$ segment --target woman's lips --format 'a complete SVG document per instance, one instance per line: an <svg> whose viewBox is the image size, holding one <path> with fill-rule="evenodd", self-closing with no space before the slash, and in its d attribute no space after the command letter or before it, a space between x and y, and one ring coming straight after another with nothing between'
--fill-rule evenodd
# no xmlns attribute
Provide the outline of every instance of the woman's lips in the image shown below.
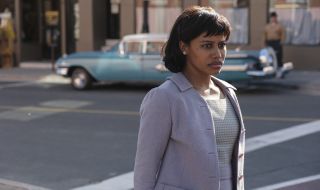
<svg viewBox="0 0 320 190"><path fill-rule="evenodd" d="M223 62L219 62L221 61L217 62L216 62L208 64L209 67L214 68L221 68L223 64Z"/></svg>

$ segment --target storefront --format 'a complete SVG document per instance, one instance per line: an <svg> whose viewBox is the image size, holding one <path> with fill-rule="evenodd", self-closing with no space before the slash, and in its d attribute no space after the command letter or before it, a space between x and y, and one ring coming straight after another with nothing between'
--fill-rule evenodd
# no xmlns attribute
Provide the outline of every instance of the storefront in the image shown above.
<svg viewBox="0 0 320 190"><path fill-rule="evenodd" d="M0 0L0 14L6 8L11 11L15 26L16 36L15 53L21 61L32 60L50 59L52 54L51 47L54 46L54 56L58 57L64 54L79 51L99 50L109 42L119 39L126 34L140 33L147 28L150 33L168 33L174 21L184 8L193 5L211 6L228 18L231 23L233 29L228 48L257 49L264 47L263 36L264 28L268 20L268 14L272 11L276 11L279 16L279 21L286 27L286 40L284 46L284 61L292 61L297 69L320 69L320 67L315 61L320 59L320 36L320 0L267 0L263 1L251 0L138 0L33 0ZM148 19L144 20L146 15Z"/></svg>
<svg viewBox="0 0 320 190"><path fill-rule="evenodd" d="M169 0L148 0L148 21L149 31L155 33L160 33L169 32L174 21L184 8L193 5L212 6L218 12L226 16L229 20L233 29L229 42L229 48L252 49L256 49L264 47L263 36L264 28L268 20L268 16L270 12L275 11L279 14L279 20L286 29L286 40L284 46L284 61L292 61L297 69L320 69L320 65L315 62L320 59L320 44L320 0L268 0L264 1L248 0ZM121 26L131 23L136 23L131 29L127 27L125 31L121 30L121 34L134 33L141 33L143 26L143 12L144 0L135 0L134 11L132 14L133 19L124 21ZM124 5L129 2L124 0L120 3Z"/></svg>
<svg viewBox="0 0 320 190"><path fill-rule="evenodd" d="M18 62L22 61L37 60L49 60L53 57L57 58L64 54L71 53L76 51L97 50L104 44L106 39L111 38L120 38L120 0L107 0L103 1L85 0L0 0L0 16L5 9L10 10L14 24L14 30L16 34L15 52Z"/></svg>

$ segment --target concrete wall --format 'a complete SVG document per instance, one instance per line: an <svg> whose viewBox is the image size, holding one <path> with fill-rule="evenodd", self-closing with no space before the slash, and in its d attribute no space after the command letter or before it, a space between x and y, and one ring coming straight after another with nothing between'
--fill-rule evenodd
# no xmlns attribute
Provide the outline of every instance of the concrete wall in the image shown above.
<svg viewBox="0 0 320 190"><path fill-rule="evenodd" d="M135 5L135 1L133 0L121 0L120 7L120 36L123 37L124 35L131 34L135 33L136 29L135 27L136 25L136 16L135 12L136 10Z"/></svg>
<svg viewBox="0 0 320 190"><path fill-rule="evenodd" d="M190 6L195 5L199 5L200 1L198 0L184 0L183 3L183 8L188 8Z"/></svg>
<svg viewBox="0 0 320 190"><path fill-rule="evenodd" d="M294 46L290 45L292 46L284 46L284 61L292 61L296 70L316 70L320 71L320 46Z"/></svg>
<svg viewBox="0 0 320 190"><path fill-rule="evenodd" d="M79 0L80 28L80 37L76 45L77 47L77 51L85 51L100 50L101 46L105 43L106 33L106 12L105 8L106 6L104 1L88 0Z"/></svg>

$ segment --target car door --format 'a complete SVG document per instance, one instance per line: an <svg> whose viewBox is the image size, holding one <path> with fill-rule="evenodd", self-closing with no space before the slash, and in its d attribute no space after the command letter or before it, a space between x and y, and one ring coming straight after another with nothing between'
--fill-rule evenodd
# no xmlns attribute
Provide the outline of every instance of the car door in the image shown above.
<svg viewBox="0 0 320 190"><path fill-rule="evenodd" d="M143 78L145 81L156 82L160 82L165 80L171 73L165 68L164 63L162 60L161 51L162 47L164 43L163 41L146 41L144 44L144 50L142 62Z"/></svg>
<svg viewBox="0 0 320 190"><path fill-rule="evenodd" d="M120 54L121 53L116 53L111 56L106 56L99 64L99 71L101 79L105 81L142 81L143 77L141 66L141 61L143 57L142 54L143 42L137 41L131 42L124 42L124 53Z"/></svg>

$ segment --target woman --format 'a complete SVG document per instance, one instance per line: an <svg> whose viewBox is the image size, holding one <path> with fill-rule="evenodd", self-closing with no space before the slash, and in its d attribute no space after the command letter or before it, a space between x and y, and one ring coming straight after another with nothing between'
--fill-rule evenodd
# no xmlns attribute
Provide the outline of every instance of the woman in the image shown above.
<svg viewBox="0 0 320 190"><path fill-rule="evenodd" d="M135 190L215 190L244 189L243 183L244 127L242 117L238 102L232 85L212 76L219 74L226 55L226 43L230 34L230 25L226 18L219 14L209 7L191 7L183 12L177 19L173 27L164 50L164 61L167 68L174 73L166 82L150 91L145 97L141 105L141 115L140 126L134 172L134 182Z"/></svg>

